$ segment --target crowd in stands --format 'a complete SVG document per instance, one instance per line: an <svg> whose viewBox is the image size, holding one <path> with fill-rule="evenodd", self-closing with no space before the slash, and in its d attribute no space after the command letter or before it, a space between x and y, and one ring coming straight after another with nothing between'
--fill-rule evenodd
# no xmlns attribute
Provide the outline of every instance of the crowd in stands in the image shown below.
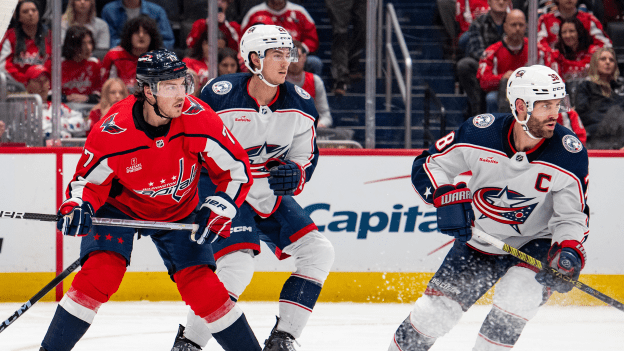
<svg viewBox="0 0 624 351"><path fill-rule="evenodd" d="M62 118L63 136L84 137L98 120L104 116L112 104L133 93L136 86L135 73L139 55L158 48L172 49L183 58L195 80L195 95L199 96L201 88L212 78L209 74L209 54L211 49L208 44L207 8L205 0L184 0L194 13L180 17L193 19L192 24L176 38L170 21L161 1L129 0L98 1L92 0L65 0L61 24L62 56L62 86L61 91L64 113ZM246 29L256 24L274 24L284 27L297 42L301 62L292 65L288 73L288 80L300 86L314 97L320 114L319 128L332 127L332 118L327 102L326 82L321 79L323 63L314 53L320 47L315 22L299 1L277 0L218 0L218 48L218 75L249 71L239 53L239 41ZM19 0L12 23L0 45L0 71L5 73L15 91L40 95L49 111L51 59L51 10L46 0ZM359 74L359 56L363 55L364 39L360 36L351 52L348 45L340 45L346 49L344 66L348 75ZM345 94L349 80L348 76L342 79L338 94ZM84 114L82 123L76 123L74 107ZM365 15L361 10L356 21L363 26ZM50 134L49 118L44 127L45 135ZM339 31L346 34L347 21ZM195 12L202 12L200 19Z"/></svg>
<svg viewBox="0 0 624 351"><path fill-rule="evenodd" d="M588 148L621 149L624 145L624 91L615 52L604 28L606 17L602 1L564 0L539 1L537 31L537 63L551 67L564 79L572 108L569 112L559 114L559 122L574 131ZM511 112L505 93L508 78L513 71L528 64L527 13L527 1L493 0L457 0L437 0L440 16L453 50L451 58L456 61L456 74L459 85L466 94L468 102L465 118L484 113ZM455 2L455 13L451 8L451 2ZM611 0L604 0L604 4L610 5Z"/></svg>

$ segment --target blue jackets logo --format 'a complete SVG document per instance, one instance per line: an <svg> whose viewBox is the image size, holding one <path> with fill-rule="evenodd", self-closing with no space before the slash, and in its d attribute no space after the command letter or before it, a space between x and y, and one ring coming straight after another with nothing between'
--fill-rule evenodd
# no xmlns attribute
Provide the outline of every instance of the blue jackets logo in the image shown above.
<svg viewBox="0 0 624 351"><path fill-rule="evenodd" d="M503 189L495 187L487 187L476 190L473 195L473 203L476 209L483 213L479 219L485 218L489 218L497 222L510 225L516 232L520 233L519 225L525 222L539 203L528 204L535 198L529 198L515 191L510 190L506 187Z"/></svg>

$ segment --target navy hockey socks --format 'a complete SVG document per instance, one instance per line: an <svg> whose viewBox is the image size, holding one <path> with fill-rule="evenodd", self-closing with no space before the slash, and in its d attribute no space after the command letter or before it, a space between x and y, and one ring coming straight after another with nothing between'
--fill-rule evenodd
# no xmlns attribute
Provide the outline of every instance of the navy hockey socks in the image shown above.
<svg viewBox="0 0 624 351"><path fill-rule="evenodd" d="M261 348L255 336L248 323L244 314L242 314L235 322L226 328L219 332L211 334L225 351L260 351Z"/></svg>
<svg viewBox="0 0 624 351"><path fill-rule="evenodd" d="M299 338L310 316L321 291L322 287L321 283L293 273L285 283L281 291L279 303L280 319L277 330L288 332L295 338Z"/></svg>
<svg viewBox="0 0 624 351"><path fill-rule="evenodd" d="M41 345L46 351L70 351L86 332L90 326L90 324L72 315L59 305L56 310L55 314Z"/></svg>
<svg viewBox="0 0 624 351"><path fill-rule="evenodd" d="M402 351L425 351L430 349L433 345L436 339L434 338L427 337L417 331L412 325L410 319L410 315L409 315L398 328L395 333L393 343Z"/></svg>

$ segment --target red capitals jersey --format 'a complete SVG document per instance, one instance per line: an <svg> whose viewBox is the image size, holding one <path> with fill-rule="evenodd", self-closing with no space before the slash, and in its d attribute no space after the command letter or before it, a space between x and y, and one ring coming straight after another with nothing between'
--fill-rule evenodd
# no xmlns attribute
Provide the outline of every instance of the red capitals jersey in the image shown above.
<svg viewBox="0 0 624 351"><path fill-rule="evenodd" d="M579 51L572 60L567 59L558 50L554 49L552 51L543 53L544 57L544 64L557 72L562 78L564 81L586 78L592 54L600 47L596 45L591 45L587 50Z"/></svg>
<svg viewBox="0 0 624 351"><path fill-rule="evenodd" d="M202 60L198 60L190 57L187 57L181 60L186 64L188 68L196 73L199 79L199 83L202 87L208 82L209 78L209 70L206 62Z"/></svg>
<svg viewBox="0 0 624 351"><path fill-rule="evenodd" d="M558 36L562 19L559 11L556 11L540 16L538 20L538 31L537 36L538 48L543 51L547 51L553 49L555 44L558 40ZM605 33L602 25L596 17L588 13L578 11L576 16L593 39L593 45L596 45L600 47L607 46L609 47L613 45Z"/></svg>
<svg viewBox="0 0 624 351"><path fill-rule="evenodd" d="M316 88L314 80L314 74L309 72L304 72L305 76L304 81L302 88L314 99L316 98Z"/></svg>
<svg viewBox="0 0 624 351"><path fill-rule="evenodd" d="M219 24L219 29L225 36L227 46L237 52L239 51L239 45L241 34L241 26L236 22L227 20ZM194 22L190 31L186 39L186 44L188 48L192 48L207 29L206 19L199 19Z"/></svg>
<svg viewBox="0 0 624 351"><path fill-rule="evenodd" d="M65 95L75 94L88 95L100 92L102 84L101 77L101 66L98 59L93 57L79 62L72 60L63 60L61 64L62 70L62 94Z"/></svg>
<svg viewBox="0 0 624 351"><path fill-rule="evenodd" d="M17 42L16 39L15 29L12 28L7 30L1 45L0 58L0 68L10 74L16 80L24 85L27 83L25 73L30 66L35 65L44 65L50 59L51 51L51 37L49 31L45 41L45 54L41 54L33 39L29 38L25 39L25 47L19 56L15 56L15 51Z"/></svg>
<svg viewBox="0 0 624 351"><path fill-rule="evenodd" d="M477 72L477 79L479 80L481 88L486 92L498 90L500 81L507 71L513 71L518 68L525 66L528 61L528 39L524 37L524 43L521 49L516 52L512 52L502 40L488 47L482 54L479 64L479 68Z"/></svg>
<svg viewBox="0 0 624 351"><path fill-rule="evenodd" d="M217 186L217 192L224 192L239 206L243 203L253 181L250 173L248 156L219 118L209 106L191 96L186 96L181 117L172 119L164 136L151 138L141 125L145 125L142 112L144 106L131 96L114 105L109 111L93 128L88 138L74 176L67 189L67 197L76 197L91 203L95 211L107 202L134 218L142 220L167 221L177 221L189 215L198 205L198 185L201 164L206 167L212 180Z"/></svg>
<svg viewBox="0 0 624 351"><path fill-rule="evenodd" d="M134 91L136 83L136 69L138 60L138 56L131 54L121 47L118 46L108 51L104 57L102 63L102 82L105 82L110 77L117 77L121 79L131 91Z"/></svg>
<svg viewBox="0 0 624 351"><path fill-rule="evenodd" d="M270 19L272 24L280 26L287 30L294 40L300 41L306 49L308 53L313 53L319 48L319 41L316 27L314 21L305 8L299 5L289 2L286 5L281 11L275 11L269 7L265 1L249 10L242 21L241 26L243 29L242 34L252 25L259 22L266 24L266 19Z"/></svg>
<svg viewBox="0 0 624 351"><path fill-rule="evenodd" d="M490 8L487 0L456 0L456 21L459 23L460 29L458 36L462 34L468 30L473 20L478 17L484 14L488 13Z"/></svg>

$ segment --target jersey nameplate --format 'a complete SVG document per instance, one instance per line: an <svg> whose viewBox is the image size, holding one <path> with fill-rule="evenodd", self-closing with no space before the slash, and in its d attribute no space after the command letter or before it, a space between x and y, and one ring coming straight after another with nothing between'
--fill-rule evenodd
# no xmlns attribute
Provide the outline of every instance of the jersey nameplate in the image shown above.
<svg viewBox="0 0 624 351"><path fill-rule="evenodd" d="M222 95L226 94L230 92L232 88L232 84L228 81L221 81L213 84L212 87L213 92L219 95Z"/></svg>
<svg viewBox="0 0 624 351"><path fill-rule="evenodd" d="M475 116L473 119L473 123L475 127L482 128L486 128L490 126L494 122L495 118L492 114L482 114Z"/></svg>
<svg viewBox="0 0 624 351"><path fill-rule="evenodd" d="M306 99L310 99L311 97L305 90L300 87L296 85L295 86L295 90L302 98Z"/></svg>
<svg viewBox="0 0 624 351"><path fill-rule="evenodd" d="M567 135L562 138L562 142L565 149L570 152L573 153L577 153L581 151L582 151L583 147L582 143L579 140L579 139L574 136L570 135Z"/></svg>

